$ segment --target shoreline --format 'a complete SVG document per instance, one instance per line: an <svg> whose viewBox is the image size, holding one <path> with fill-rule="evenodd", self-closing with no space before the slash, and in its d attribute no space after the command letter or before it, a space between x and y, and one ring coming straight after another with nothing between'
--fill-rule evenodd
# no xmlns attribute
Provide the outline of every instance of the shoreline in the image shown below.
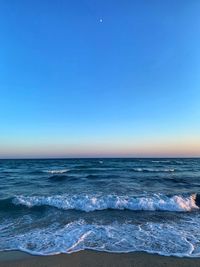
<svg viewBox="0 0 200 267"><path fill-rule="evenodd" d="M28 267L42 267L46 266L51 267L102 267L122 267L120 266L127 267L157 267L200 267L200 258L192 258L186 257L182 258L169 256L162 256L155 254L151 254L144 252L117 253L100 252L89 250L85 250L83 251L77 252L70 254L62 254L50 256L34 256L24 252L16 251L10 251L0 252L0 267L21 267L19 266Z"/></svg>

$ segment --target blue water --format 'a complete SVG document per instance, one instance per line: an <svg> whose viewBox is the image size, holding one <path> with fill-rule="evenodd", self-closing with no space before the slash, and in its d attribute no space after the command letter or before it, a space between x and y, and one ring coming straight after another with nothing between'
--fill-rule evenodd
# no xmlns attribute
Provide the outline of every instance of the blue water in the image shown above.
<svg viewBox="0 0 200 267"><path fill-rule="evenodd" d="M144 251L166 255L200 257L200 198L198 194L200 187L200 159L180 159L73 159L29 160L0 160L0 250L19 250L38 255L46 255L62 253L70 253L85 249L114 252Z"/></svg>

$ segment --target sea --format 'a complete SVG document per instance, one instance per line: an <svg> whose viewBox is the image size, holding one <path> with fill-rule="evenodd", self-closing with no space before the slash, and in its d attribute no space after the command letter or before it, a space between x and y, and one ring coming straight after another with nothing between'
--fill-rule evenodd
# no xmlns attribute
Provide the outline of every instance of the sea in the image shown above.
<svg viewBox="0 0 200 267"><path fill-rule="evenodd" d="M34 255L52 255L62 253L71 253L87 249L98 251L121 253L140 251L168 256L189 257L200 257L200 159L196 158L187 159L179 158L155 158L141 159L129 158L123 159L119 158L99 159L48 159L0 160L0 251L18 250L27 252Z"/></svg>

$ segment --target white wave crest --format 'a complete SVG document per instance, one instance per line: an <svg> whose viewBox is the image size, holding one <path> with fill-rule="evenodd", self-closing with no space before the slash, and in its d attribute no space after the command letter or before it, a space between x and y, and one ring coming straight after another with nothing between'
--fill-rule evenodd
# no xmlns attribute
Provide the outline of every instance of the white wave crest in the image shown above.
<svg viewBox="0 0 200 267"><path fill-rule="evenodd" d="M133 171L138 172L173 172L176 170L172 168L169 168L171 169L165 168L165 169L153 168L133 168Z"/></svg>
<svg viewBox="0 0 200 267"><path fill-rule="evenodd" d="M170 163L172 161L168 160L153 160L150 162L155 163Z"/></svg>
<svg viewBox="0 0 200 267"><path fill-rule="evenodd" d="M145 211L178 211L176 212L185 211L190 211L194 209L199 209L195 202L196 195L191 195L187 197L176 195L169 197L164 195L158 194L153 194L155 195L140 197L124 196L108 195L104 196L86 195L78 195L74 196L66 195L44 196L17 196L13 199L13 203L17 205L24 205L30 208L36 206L41 206L45 205L55 207L59 209L69 210L73 209L88 212L98 210L113 209L122 210L126 209L136 211L144 210Z"/></svg>
<svg viewBox="0 0 200 267"><path fill-rule="evenodd" d="M44 172L52 174L60 174L65 173L69 171L68 169L63 169L61 170L48 170L44 171Z"/></svg>

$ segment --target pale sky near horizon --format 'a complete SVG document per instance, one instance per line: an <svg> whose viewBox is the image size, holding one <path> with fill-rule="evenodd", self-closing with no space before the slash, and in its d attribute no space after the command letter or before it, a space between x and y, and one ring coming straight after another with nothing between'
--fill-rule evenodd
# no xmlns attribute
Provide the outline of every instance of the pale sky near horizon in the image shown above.
<svg viewBox="0 0 200 267"><path fill-rule="evenodd" d="M200 6L199 0L149 0L82 0L68 1L64 0L24 1L1 0L0 5L0 146L0 158L49 157L121 157L151 157L200 156Z"/></svg>

